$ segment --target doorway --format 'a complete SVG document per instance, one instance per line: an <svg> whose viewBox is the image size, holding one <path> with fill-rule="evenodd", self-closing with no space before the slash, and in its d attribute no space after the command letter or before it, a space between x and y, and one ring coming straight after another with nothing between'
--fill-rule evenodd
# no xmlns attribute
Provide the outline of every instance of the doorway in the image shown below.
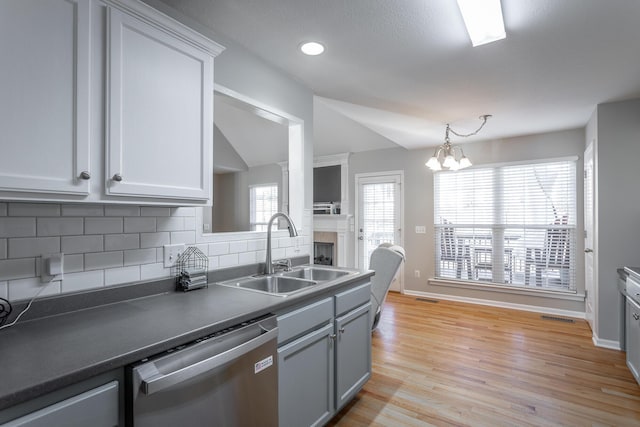
<svg viewBox="0 0 640 427"><path fill-rule="evenodd" d="M390 243L403 246L403 184L404 176L403 171L390 171L388 172L355 174L356 192L356 210L355 214L356 222L356 253L357 267L361 269L368 269L371 252L382 243ZM402 268L397 280L391 285L391 290L402 292L403 288L403 273Z"/></svg>
<svg viewBox="0 0 640 427"><path fill-rule="evenodd" d="M595 328L597 323L595 306L597 297L595 287L595 274L594 255L593 251L595 246L594 205L594 145L595 141L590 141L584 153L584 246L585 278L585 290L586 294L585 307L585 317L591 327L592 332L596 333Z"/></svg>

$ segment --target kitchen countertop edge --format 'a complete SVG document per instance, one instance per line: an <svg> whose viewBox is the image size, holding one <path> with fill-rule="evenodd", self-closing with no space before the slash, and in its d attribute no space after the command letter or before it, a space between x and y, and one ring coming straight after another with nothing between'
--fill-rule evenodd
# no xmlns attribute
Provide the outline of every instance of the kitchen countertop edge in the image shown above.
<svg viewBox="0 0 640 427"><path fill-rule="evenodd" d="M155 336L146 341L127 337L131 341L141 344L115 344L116 340L111 339L118 351L104 352L104 357L97 357L93 360L81 360L71 369L49 369L50 373L37 380L21 377L21 372L17 372L0 382L0 411L92 377L129 364L236 324L333 292L338 289L373 276L374 271L366 271L321 284L306 292L285 297L269 295L212 284L209 288L185 293L169 292L99 306L29 321L0 332L4 349L11 349L12 345L17 346L17 352L29 345L29 334L35 341L40 337L55 343L56 337L48 334L59 334L61 342L73 341L74 325L81 330L81 337L99 336L101 332L127 327L127 321L117 318L123 314L132 318L131 323L149 321L171 309L182 310L189 306L193 312L186 315L185 326L171 329L164 334L154 329ZM20 355L7 356L11 351L2 351L0 362L3 366L11 366L20 361ZM132 335L143 333L138 324L131 324L128 329ZM42 355L42 348L35 348L34 353L25 356L28 361ZM80 357L86 353L68 350L70 356ZM85 323L97 320L103 322L90 327ZM116 319L111 327L103 323L112 318ZM233 314L229 311L240 306L245 308ZM56 354L56 359L63 359L65 355ZM164 325L174 325L163 318ZM43 371L48 371L39 365L33 365ZM215 300L215 307L206 306ZM218 310L222 312L218 315L211 313Z"/></svg>

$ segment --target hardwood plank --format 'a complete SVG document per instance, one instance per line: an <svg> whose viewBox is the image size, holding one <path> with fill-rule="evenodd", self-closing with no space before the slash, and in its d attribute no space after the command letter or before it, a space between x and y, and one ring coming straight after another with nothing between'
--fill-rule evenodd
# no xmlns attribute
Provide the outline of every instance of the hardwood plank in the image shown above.
<svg viewBox="0 0 640 427"><path fill-rule="evenodd" d="M358 396L329 422L330 426L634 426L640 425L640 388L626 366L624 352L594 347L589 326L584 320L574 319L573 323L541 319L541 314L447 301L434 303L419 301L414 297L389 293L378 329L373 334L373 375Z"/></svg>

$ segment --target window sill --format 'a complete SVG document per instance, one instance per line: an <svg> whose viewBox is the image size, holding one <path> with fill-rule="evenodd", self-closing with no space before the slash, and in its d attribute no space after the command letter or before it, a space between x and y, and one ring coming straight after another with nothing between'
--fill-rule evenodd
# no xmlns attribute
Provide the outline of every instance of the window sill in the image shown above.
<svg viewBox="0 0 640 427"><path fill-rule="evenodd" d="M556 299L576 301L585 301L585 295L574 292L567 292L542 289L526 288L494 284L486 282L476 282L462 281L440 278L430 278L427 283L431 286L438 286L470 289L501 293L534 296L538 297Z"/></svg>

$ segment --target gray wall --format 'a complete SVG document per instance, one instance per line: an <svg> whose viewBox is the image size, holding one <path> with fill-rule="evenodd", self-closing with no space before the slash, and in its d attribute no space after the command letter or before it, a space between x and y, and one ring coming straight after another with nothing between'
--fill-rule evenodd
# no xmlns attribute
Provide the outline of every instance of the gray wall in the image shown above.
<svg viewBox="0 0 640 427"><path fill-rule="evenodd" d="M557 300L523 295L430 285L427 280L435 275L433 219L433 174L424 164L433 153L433 148L412 151L397 148L393 149L354 153L350 159L350 188L354 190L351 202L350 212L355 212L355 174L359 173L404 170L404 244L407 254L404 279L405 290L496 301L554 308L558 309L584 312L584 301ZM583 198L582 161L585 135L583 129L570 130L543 134L478 142L464 145L465 154L477 165L496 163L555 158L569 156L580 156L577 165L577 230L583 230ZM584 263L582 257L577 257L577 272L578 294L584 290ZM427 234L416 234L414 228L419 225L426 226ZM578 254L583 252L583 240L578 238ZM415 278L413 272L420 269L421 277ZM350 255L353 260L354 245L350 244ZM355 236L351 236L351 241L355 243Z"/></svg>
<svg viewBox="0 0 640 427"><path fill-rule="evenodd" d="M214 197L221 201L213 204L213 232L249 231L250 215L250 194L249 187L261 184L277 184L279 205L281 205L283 196L282 175L282 168L277 164L270 164L253 167L246 171L232 173L216 174L214 181Z"/></svg>
<svg viewBox="0 0 640 427"><path fill-rule="evenodd" d="M640 100L599 104L587 128L587 141L596 140L596 220L597 228L594 252L597 268L597 306L598 316L595 331L598 339L617 341L620 334L618 323L619 312L616 269L625 266L640 266L640 203L637 199L638 185L640 181L640 168L637 163L640 158Z"/></svg>

